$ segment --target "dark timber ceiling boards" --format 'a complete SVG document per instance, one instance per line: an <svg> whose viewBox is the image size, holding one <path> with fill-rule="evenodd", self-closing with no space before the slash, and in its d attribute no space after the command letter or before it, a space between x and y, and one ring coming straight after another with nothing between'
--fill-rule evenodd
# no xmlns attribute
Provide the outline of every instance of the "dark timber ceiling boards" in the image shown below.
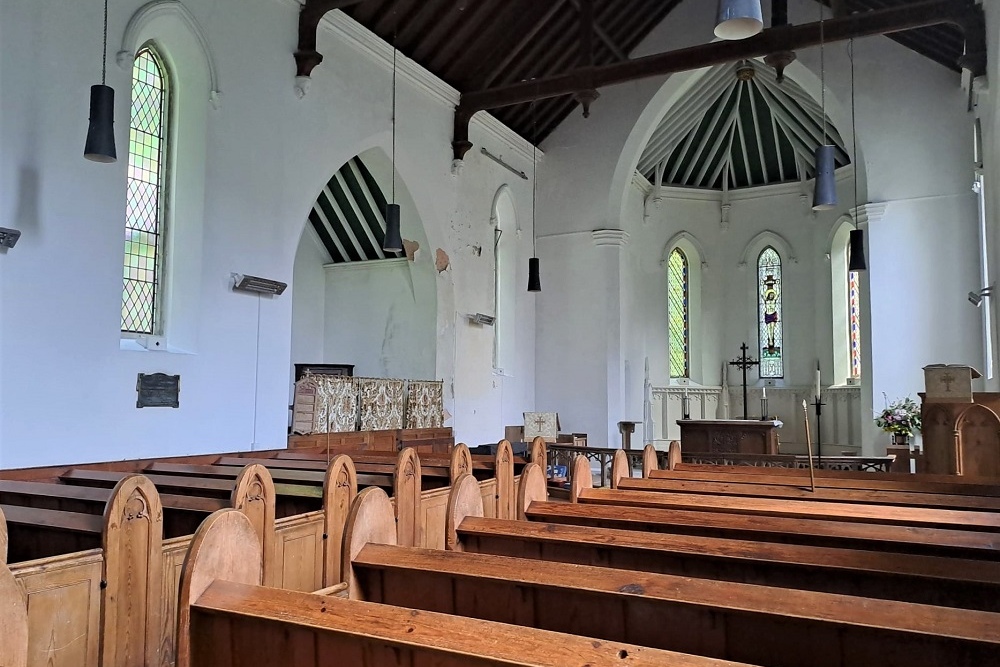
<svg viewBox="0 0 1000 667"><path fill-rule="evenodd" d="M672 107L653 133L636 167L651 183L688 187L722 189L725 179L729 190L809 179L815 177L815 149L823 143L824 119L821 107L789 76L779 85L773 69L756 60L738 65L720 65L706 72L687 96ZM841 136L827 118L827 140L837 148L835 161L837 168L849 164L850 159Z"/></svg>
<svg viewBox="0 0 1000 667"><path fill-rule="evenodd" d="M309 215L309 220L323 244L333 263L341 263L398 258L402 253L385 252L382 248L385 235L384 215L386 200L379 186L360 158L355 157L343 166L330 180L319 195Z"/></svg>
<svg viewBox="0 0 1000 667"><path fill-rule="evenodd" d="M578 68L584 61L598 67L626 62L627 56L682 0L593 0L592 58L585 58L581 52L581 10L586 0L307 0L300 19L300 42L296 58L300 75L307 75L322 57L315 52L315 24L328 9L339 8L424 67L466 95L535 79L549 78ZM522 136L537 143L546 138L579 104L571 93L538 100L534 112L528 102L487 107L491 113ZM958 72L966 38L958 27L944 24L890 34L890 38ZM827 4L841 5L846 13L920 5L921 0L823 0ZM955 7L969 6L969 0L948 0ZM685 0L713 4L715 0ZM600 99L592 107L599 115ZM337 63L325 63L322 67L335 67Z"/></svg>

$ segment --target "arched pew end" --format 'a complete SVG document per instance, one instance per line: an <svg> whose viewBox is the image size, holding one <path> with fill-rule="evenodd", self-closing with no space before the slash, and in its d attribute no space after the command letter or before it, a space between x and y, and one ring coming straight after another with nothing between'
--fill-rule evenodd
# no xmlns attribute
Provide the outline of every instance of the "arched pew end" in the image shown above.
<svg viewBox="0 0 1000 667"><path fill-rule="evenodd" d="M578 502L580 492L584 490L593 488L593 479L589 461L585 456L579 455L573 459L571 474L570 500L574 503Z"/></svg>
<svg viewBox="0 0 1000 667"><path fill-rule="evenodd" d="M394 545L398 544L396 525L391 501L382 489L375 487L370 487L361 491L353 502L345 530L343 556L343 569L348 586L349 598L360 599L360 591L352 564L354 559L364 546L368 543Z"/></svg>
<svg viewBox="0 0 1000 667"><path fill-rule="evenodd" d="M631 478L631 467L627 455L624 450L619 450L614 453L612 461L610 485L613 489L618 488L619 481L624 478Z"/></svg>
<svg viewBox="0 0 1000 667"><path fill-rule="evenodd" d="M2 510L0 510L0 564L6 564L8 555L8 534L6 520Z"/></svg>
<svg viewBox="0 0 1000 667"><path fill-rule="evenodd" d="M548 500L547 483L544 471L537 463L528 463L522 471L518 490L517 515L518 520L526 520L526 513L532 502L537 501L544 502Z"/></svg>
<svg viewBox="0 0 1000 667"><path fill-rule="evenodd" d="M450 460L449 473L450 482L453 486L460 476L467 474L471 474L473 469L472 457L469 449L467 445L463 443L458 443L452 448Z"/></svg>
<svg viewBox="0 0 1000 667"><path fill-rule="evenodd" d="M400 451L394 474L394 490L396 531L398 543L403 546L422 546L422 484L421 462L415 449L408 447ZM346 569L342 575L347 577Z"/></svg>
<svg viewBox="0 0 1000 667"><path fill-rule="evenodd" d="M231 496L231 506L247 516L257 535L261 548L263 567L262 583L266 586L276 586L278 581L278 573L275 560L275 503L276 495L273 480L267 468L259 464L251 464L244 467L236 479Z"/></svg>
<svg viewBox="0 0 1000 667"><path fill-rule="evenodd" d="M459 540L457 530L467 516L483 517L485 512L480 488L478 483L470 473L460 476L452 486L449 496L446 517L445 549L453 551L464 551Z"/></svg>
<svg viewBox="0 0 1000 667"><path fill-rule="evenodd" d="M496 517L502 519L514 519L517 514L517 499L515 488L513 453L512 446L507 439L499 441L495 458L496 498L497 504Z"/></svg>
<svg viewBox="0 0 1000 667"><path fill-rule="evenodd" d="M681 443L678 441L671 441L668 451L667 460L667 470L674 470L678 464L682 463L682 458Z"/></svg>
<svg viewBox="0 0 1000 667"><path fill-rule="evenodd" d="M125 664L127 656L144 656L146 664L157 664L161 650L160 615L162 610L163 514L160 498L152 482L142 474L132 474L121 479L115 486L104 512L103 545L104 558L101 626L103 630L101 648L103 665Z"/></svg>
<svg viewBox="0 0 1000 667"><path fill-rule="evenodd" d="M658 469L658 465L657 452L655 448L651 443L644 446L643 452L642 465L643 469L642 473L644 478L649 477L650 472Z"/></svg>
<svg viewBox="0 0 1000 667"><path fill-rule="evenodd" d="M530 448L530 462L538 464L542 469L543 473L545 473L548 465L547 456L547 446L545 440L540 436L536 436L532 441Z"/></svg>
<svg viewBox="0 0 1000 667"><path fill-rule="evenodd" d="M4 562L0 562L0 639L0 665L7 667L26 667L28 648L28 623L27 600L25 593ZM2 513L0 514L0 525L3 521Z"/></svg>
<svg viewBox="0 0 1000 667"><path fill-rule="evenodd" d="M182 568L179 589L177 645L177 667L190 667L190 607L215 580L256 585L261 585L263 568L261 546L258 534L249 517L236 509L223 509L215 512L206 519L195 534Z"/></svg>
<svg viewBox="0 0 1000 667"><path fill-rule="evenodd" d="M324 545L324 564L323 581L324 587L330 587L344 581L343 564L343 537L352 502L357 495L357 475L354 463L348 455L341 454L334 457L326 472L323 489L324 525L323 533Z"/></svg>

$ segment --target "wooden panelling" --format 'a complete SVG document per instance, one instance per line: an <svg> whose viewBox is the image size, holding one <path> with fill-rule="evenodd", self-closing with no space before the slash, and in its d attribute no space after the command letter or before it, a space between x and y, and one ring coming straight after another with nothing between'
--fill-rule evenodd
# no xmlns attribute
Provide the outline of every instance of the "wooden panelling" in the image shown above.
<svg viewBox="0 0 1000 667"><path fill-rule="evenodd" d="M320 511L278 520L275 525L275 568L278 578L276 587L288 590L307 591L314 591L324 587L323 580L324 546L323 533L324 513Z"/></svg>

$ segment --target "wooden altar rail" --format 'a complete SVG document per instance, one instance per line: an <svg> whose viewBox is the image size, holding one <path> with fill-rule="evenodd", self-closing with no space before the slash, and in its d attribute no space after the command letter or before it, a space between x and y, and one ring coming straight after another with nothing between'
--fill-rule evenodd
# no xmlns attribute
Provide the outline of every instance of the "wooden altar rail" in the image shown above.
<svg viewBox="0 0 1000 667"><path fill-rule="evenodd" d="M94 667L173 666L175 657L178 605L177 592L182 563L193 538L188 535L163 540L163 509L157 489L146 477L134 473L118 481L102 517L41 508L16 508L34 513L35 524L56 526L61 519L79 517L101 528L86 527L100 548L14 563L8 567L28 597L29 667ZM309 592L341 582L343 529L350 504L357 491L357 472L349 457L341 454L330 463L322 489L321 510L275 519L275 503L278 496L268 468L258 464L248 465L232 485L231 506L247 516L255 531L263 558L262 581L277 588ZM420 458L409 448L400 453L392 508L400 523L396 534L401 544L444 549L448 487L421 492ZM478 482L485 510L490 516L513 517L516 512L516 480L509 443L502 443L497 452L494 478ZM0 521L0 551L6 556L8 533L6 522ZM455 448L454 457L472 462L466 448ZM280 472L280 460L274 460L274 469Z"/></svg>

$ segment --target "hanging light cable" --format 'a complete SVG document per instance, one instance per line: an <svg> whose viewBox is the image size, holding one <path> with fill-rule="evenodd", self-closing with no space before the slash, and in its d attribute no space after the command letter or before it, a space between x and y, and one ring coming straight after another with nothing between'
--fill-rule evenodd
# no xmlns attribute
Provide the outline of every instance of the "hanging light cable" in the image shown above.
<svg viewBox="0 0 1000 667"><path fill-rule="evenodd" d="M113 163L117 160L114 132L114 90L106 84L106 65L108 22L108 0L104 1L104 25L102 58L102 77L101 84L91 86L90 111L89 126L85 146L84 157L92 161L106 163Z"/></svg>
<svg viewBox="0 0 1000 667"><path fill-rule="evenodd" d="M826 97L825 74L825 35L823 9L822 2L820 4L821 70L821 104L823 128L823 144L817 147L815 154L816 171L813 210L818 211L833 209L837 204L837 198L835 176L835 147L828 142L828 124L825 101Z"/></svg>
<svg viewBox="0 0 1000 667"><path fill-rule="evenodd" d="M851 72L851 101L854 163L854 210L852 216L855 228L850 231L849 242L849 271L858 271L867 270L864 245L864 232L859 227L858 219L860 214L858 192L858 172L859 164L857 146L857 135L855 85L854 38L849 41L849 56Z"/></svg>
<svg viewBox="0 0 1000 667"><path fill-rule="evenodd" d="M395 174L396 142L397 80L397 25L394 25L393 40L391 121L392 135L391 161L392 165L391 176L391 203L387 205L385 214L386 230L382 249L387 252L402 252L400 206L396 203L395 192L396 179ZM394 24L397 23L394 9Z"/></svg>
<svg viewBox="0 0 1000 667"><path fill-rule="evenodd" d="M532 161L532 256L529 260L529 273L527 291L532 292L540 292L540 263L536 251L536 241L535 218L537 182L537 100L531 102L533 122Z"/></svg>

